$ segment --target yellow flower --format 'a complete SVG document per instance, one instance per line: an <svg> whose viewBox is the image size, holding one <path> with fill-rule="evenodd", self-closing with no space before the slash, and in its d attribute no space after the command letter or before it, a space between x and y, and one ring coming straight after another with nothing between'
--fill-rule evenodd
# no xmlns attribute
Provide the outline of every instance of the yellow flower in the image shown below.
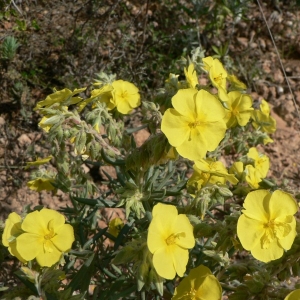
<svg viewBox="0 0 300 300"><path fill-rule="evenodd" d="M291 195L282 191L278 190L272 194L265 190L257 190L249 193L244 202L244 208L243 213L240 217L237 224L237 233L243 247L247 250L251 251L251 254L257 259L264 262L268 262L279 258L283 255L284 251L290 249L296 235L296 221L294 215L298 210L298 205Z"/></svg>
<svg viewBox="0 0 300 300"><path fill-rule="evenodd" d="M187 82L189 87L192 88L196 88L196 87L198 83L198 79L197 74L195 70L194 65L192 62L188 67L189 68L184 68L184 71Z"/></svg>
<svg viewBox="0 0 300 300"><path fill-rule="evenodd" d="M244 171L243 162L237 161L239 162L234 162L232 166L229 169L229 173L234 175L239 181L242 181L244 173L242 172Z"/></svg>
<svg viewBox="0 0 300 300"><path fill-rule="evenodd" d="M21 225L21 229L25 232L16 238L16 250L24 260L29 261L35 258L40 266L50 267L59 261L63 252L68 252L70 249L74 240L74 231L72 226L68 224L65 224L65 219L63 215L54 210L44 208L40 211L35 211L27 215L24 219Z"/></svg>
<svg viewBox="0 0 300 300"><path fill-rule="evenodd" d="M220 300L222 296L222 289L220 284L216 278L206 266L200 265L200 266L191 270L188 276L183 279L175 290L172 300Z"/></svg>
<svg viewBox="0 0 300 300"><path fill-rule="evenodd" d="M85 100L79 103L78 107L77 105L78 112L81 112L85 107L85 106L91 102L102 102L106 104L108 110L114 109L115 105L112 101L112 93L113 87L110 85L104 85L104 86L98 89L93 89L91 92L91 96ZM96 108L94 107L97 105L93 104L92 108Z"/></svg>
<svg viewBox="0 0 300 300"><path fill-rule="evenodd" d="M247 88L247 86L242 82L234 75L229 75L228 73L227 79L230 81L231 85L231 89L246 90Z"/></svg>
<svg viewBox="0 0 300 300"><path fill-rule="evenodd" d="M300 289L297 289L287 295L284 299L285 300L299 300L300 298Z"/></svg>
<svg viewBox="0 0 300 300"><path fill-rule="evenodd" d="M38 177L39 178L35 178L35 179L28 182L27 181L27 186L32 190L39 192L43 190L47 190L50 191L55 189L55 188L51 183L55 181L55 179L54 178Z"/></svg>
<svg viewBox="0 0 300 300"><path fill-rule="evenodd" d="M38 166L48 163L53 157L51 154L50 156L43 158L39 158L35 161L31 162L26 162L26 166L25 169L29 169L27 168L34 166Z"/></svg>
<svg viewBox="0 0 300 300"><path fill-rule="evenodd" d="M124 224L123 220L117 217L118 218L111 219L108 225L108 233L109 233L115 237L117 237L119 233L124 226Z"/></svg>
<svg viewBox="0 0 300 300"><path fill-rule="evenodd" d="M270 108L268 103L263 99L260 105L260 108L263 114L267 116L271 115L270 114Z"/></svg>
<svg viewBox="0 0 300 300"><path fill-rule="evenodd" d="M258 189L259 187L259 182L261 182L261 175L259 171L251 165L247 165L245 168L245 179L247 183L248 183L250 187L254 189Z"/></svg>
<svg viewBox="0 0 300 300"><path fill-rule="evenodd" d="M195 164L198 169L199 170L203 172L208 173L212 175L220 177L224 177L227 180L234 185L238 183L238 181L234 175L228 173L227 169L225 167L221 161L216 161L212 159L201 159L196 161L195 160Z"/></svg>
<svg viewBox="0 0 300 300"><path fill-rule="evenodd" d="M221 101L228 101L228 97L226 89L226 84L227 72L224 68L221 62L217 59L215 59L209 56L202 59L202 60L204 64L204 69L209 72L209 76L212 83L218 90L218 94Z"/></svg>
<svg viewBox="0 0 300 300"><path fill-rule="evenodd" d="M46 116L43 116L39 123L38 122L38 126L44 130L45 132L49 132L49 131L53 125L49 124L45 124L45 122L50 118Z"/></svg>
<svg viewBox="0 0 300 300"><path fill-rule="evenodd" d="M41 108L45 107L49 107L56 103L58 103L63 106L68 106L79 102L83 99L80 97L72 97L75 95L86 90L86 88L75 89L73 92L66 88L65 89L58 91L56 91L48 96L47 96L45 100L39 101L34 109L35 110L41 109Z"/></svg>
<svg viewBox="0 0 300 300"><path fill-rule="evenodd" d="M275 141L269 137L267 137L263 139L263 144L266 145L269 143L273 143Z"/></svg>
<svg viewBox="0 0 300 300"><path fill-rule="evenodd" d="M210 184L214 184L218 182L222 184L225 184L226 180L224 177L220 177L218 176L212 175L209 173L202 172L199 168L198 169L195 163L193 166L193 169L194 171L187 183L188 188L190 187L194 187L196 191L198 191L204 186L205 186L210 183ZM194 193L193 189L188 192L193 193Z"/></svg>
<svg viewBox="0 0 300 300"><path fill-rule="evenodd" d="M248 122L251 116L253 110L252 105L252 99L249 95L243 94L238 91L233 91L229 93L228 92L228 97L227 106L229 111L228 112L226 116L226 120L228 128L236 126L237 124L240 126L245 126Z"/></svg>
<svg viewBox="0 0 300 300"><path fill-rule="evenodd" d="M264 132L269 133L274 133L276 130L276 120L272 117L270 115L270 108L268 104L265 100L262 100L262 102L260 105L260 111L255 109L252 113L252 119L255 121L251 123L255 129L259 129Z"/></svg>
<svg viewBox="0 0 300 300"><path fill-rule="evenodd" d="M201 159L206 155L207 151L214 151L224 137L226 129L225 123L223 119L225 115L225 110L219 101L211 94L204 90L198 91L194 89L182 89L175 94L172 99L173 108L168 109L163 116L162 121L161 129L168 139L169 143L174 146L180 155L191 160Z"/></svg>
<svg viewBox="0 0 300 300"><path fill-rule="evenodd" d="M127 81L119 80L112 82L113 91L112 92L113 97L111 101L116 107L119 112L123 114L129 114L132 110L140 105L140 96L138 88L133 84Z"/></svg>
<svg viewBox="0 0 300 300"><path fill-rule="evenodd" d="M18 252L16 248L16 239L19 235L23 233L23 231L21 228L21 222L22 220L20 216L14 212L10 213L5 223L4 232L3 230L2 239L2 243L6 248L7 246L10 253L10 254L16 257L22 262L26 262L27 261L23 259Z"/></svg>
<svg viewBox="0 0 300 300"><path fill-rule="evenodd" d="M247 154L248 157L254 160L254 166L256 170L260 173L262 179L266 177L269 170L270 165L269 158L268 156L263 154L259 153L255 147L251 147L253 148L250 148L248 153Z"/></svg>
<svg viewBox="0 0 300 300"><path fill-rule="evenodd" d="M153 255L153 264L155 269L159 276L168 279L172 279L176 276L176 272L181 278L184 275L189 256L188 249L194 248L195 242L193 234L193 228L185 214L178 214L177 210L175 206L158 203L153 209L152 214L153 218L150 224L148 231L147 243L149 250Z"/></svg>

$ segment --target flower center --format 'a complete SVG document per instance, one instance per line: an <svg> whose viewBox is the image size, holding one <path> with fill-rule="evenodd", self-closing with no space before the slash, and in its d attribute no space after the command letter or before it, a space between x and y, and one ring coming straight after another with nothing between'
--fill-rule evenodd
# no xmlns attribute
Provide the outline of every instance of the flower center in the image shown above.
<svg viewBox="0 0 300 300"><path fill-rule="evenodd" d="M200 121L196 119L194 122L191 122L187 125L192 129L193 129L200 125L201 125L201 121Z"/></svg>
<svg viewBox="0 0 300 300"><path fill-rule="evenodd" d="M44 236L44 239L47 240L51 240L55 235L54 230L52 229L50 229L49 233Z"/></svg>
<svg viewBox="0 0 300 300"><path fill-rule="evenodd" d="M184 294L180 297L177 299L184 300L198 300L200 299L198 295L197 296L197 292L192 286L190 290L190 291Z"/></svg>
<svg viewBox="0 0 300 300"><path fill-rule="evenodd" d="M222 83L223 77L222 78L222 74L221 72L218 76L214 77L214 81L219 85L223 84Z"/></svg>
<svg viewBox="0 0 300 300"><path fill-rule="evenodd" d="M239 108L234 108L236 109L233 109L232 113L234 116L238 116L240 113L238 109Z"/></svg>
<svg viewBox="0 0 300 300"><path fill-rule="evenodd" d="M128 96L128 92L127 91L122 91L120 94L120 98L121 96L122 100L127 101Z"/></svg>
<svg viewBox="0 0 300 300"><path fill-rule="evenodd" d="M262 248L264 249L268 249L270 244L276 239L279 240L285 237L291 232L291 225L285 222L279 222L274 220L270 220L270 221L264 224L265 232L261 239ZM286 221L288 222L290 218L288 215Z"/></svg>
<svg viewBox="0 0 300 300"><path fill-rule="evenodd" d="M185 232L178 232L180 233L171 234L166 240L167 245L171 245L176 244L176 240L179 239L181 238L179 237L183 237L187 236L185 234Z"/></svg>

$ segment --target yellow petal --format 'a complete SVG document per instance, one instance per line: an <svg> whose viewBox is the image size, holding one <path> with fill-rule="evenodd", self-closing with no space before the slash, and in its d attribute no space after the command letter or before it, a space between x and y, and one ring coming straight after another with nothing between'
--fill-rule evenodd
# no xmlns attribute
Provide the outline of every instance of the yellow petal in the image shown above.
<svg viewBox="0 0 300 300"><path fill-rule="evenodd" d="M270 204L270 218L273 219L280 218L281 216L294 215L298 210L298 206L296 202L292 196L288 193L284 192L280 190L276 190L272 195L271 197Z"/></svg>
<svg viewBox="0 0 300 300"><path fill-rule="evenodd" d="M52 243L54 244L56 248L62 252L66 252L70 250L75 239L74 236L74 230L72 226L68 224L65 224L55 231L56 235L51 239Z"/></svg>
<svg viewBox="0 0 300 300"><path fill-rule="evenodd" d="M36 259L39 265L43 267L50 267L59 261L62 255L62 254L59 250L54 247L52 252L48 252L42 251L37 254Z"/></svg>
<svg viewBox="0 0 300 300"><path fill-rule="evenodd" d="M264 223L258 220L252 219L244 215L241 215L238 220L237 227L237 234L244 249L249 250L251 250L258 245L259 245L260 248L260 240L263 235L264 235L265 231L264 227Z"/></svg>
<svg viewBox="0 0 300 300"><path fill-rule="evenodd" d="M13 237L17 238L16 237L23 232L21 228L21 220L22 220L20 216L14 212L13 212L11 213L10 213L6 221L5 220L5 225L4 230L2 236L2 242L5 247L8 247L12 236Z"/></svg>
<svg viewBox="0 0 300 300"><path fill-rule="evenodd" d="M151 253L153 253L161 248L166 247L166 239L171 235L176 233L173 229L173 225L178 216L178 212L175 206L159 203L154 206L152 213L153 218L149 226L148 233L147 241L148 247Z"/></svg>
<svg viewBox="0 0 300 300"><path fill-rule="evenodd" d="M43 246L43 238L40 236L36 234L28 233L24 233L17 238L16 243L16 248L18 252L21 256L22 257L27 261L33 260L39 253L43 252L44 247Z"/></svg>
<svg viewBox="0 0 300 300"><path fill-rule="evenodd" d="M268 191L264 190L257 190L259 191L254 191L249 193L246 198L244 202L243 207L246 209L243 212L247 217L262 221L263 222L267 222L269 219L269 214L268 216L269 208L269 203L271 196L271 195Z"/></svg>
<svg viewBox="0 0 300 300"><path fill-rule="evenodd" d="M191 130L190 131L189 137L187 137L185 141L180 145L176 147L176 149L180 155L191 160L195 160L203 158L206 155L208 146L207 141L204 136L204 132L201 132L201 128L196 130L195 129ZM207 133L206 131L206 135L208 135Z"/></svg>
<svg viewBox="0 0 300 300"><path fill-rule="evenodd" d="M251 250L251 254L252 254L255 259L256 257L256 259L266 263L279 258L282 257L282 256L284 252L282 247L278 244L277 240L273 240L267 249L263 249L260 244L256 244Z"/></svg>
<svg viewBox="0 0 300 300"><path fill-rule="evenodd" d="M172 231L175 233L183 232L185 236L179 236L177 240L176 241L176 245L178 245L182 248L185 249L189 249L194 247L195 243L195 239L193 233L193 227L190 222L186 215L182 214L178 215L174 223L173 224Z"/></svg>
<svg viewBox="0 0 300 300"><path fill-rule="evenodd" d="M161 248L156 251L153 255L153 264L155 269L159 276L160 276L166 279L173 279L176 275L175 266L174 268L173 261L173 257L169 251L168 247L164 247L166 248Z"/></svg>
<svg viewBox="0 0 300 300"><path fill-rule="evenodd" d="M174 244L175 245L169 246L170 250L169 253L172 257L175 270L178 275L178 276L183 277L184 274L186 270L186 266L188 262L189 257L189 253L188 250L186 250Z"/></svg>
<svg viewBox="0 0 300 300"><path fill-rule="evenodd" d="M300 298L300 289L296 289L298 290L295 290L287 295L284 300L299 300Z"/></svg>
<svg viewBox="0 0 300 300"><path fill-rule="evenodd" d="M187 117L188 118L192 121L194 121L196 117L196 102L195 104L196 99L197 91L196 89L190 89L180 89L172 98L172 104L175 110L178 112L182 115Z"/></svg>
<svg viewBox="0 0 300 300"><path fill-rule="evenodd" d="M217 122L222 121L224 122L223 119L225 115L225 109L217 98L205 90L202 89L197 93L196 98L196 105L197 117L200 122ZM225 129L226 128L225 124L224 125Z"/></svg>
<svg viewBox="0 0 300 300"><path fill-rule="evenodd" d="M220 121L204 123L196 127L199 134L199 138L194 142L198 142L198 147L204 148L204 150L211 151L214 151L217 147L225 135L226 127L225 123L222 119ZM203 153L204 151L199 149L199 153ZM198 158L202 158L203 156L202 156ZM204 156L206 153L206 151L205 152ZM196 160L196 158L193 159ZM206 145L206 149L205 148Z"/></svg>
<svg viewBox="0 0 300 300"><path fill-rule="evenodd" d="M294 217L293 218L291 223L289 223L291 230L287 236L279 240L278 241L279 245L284 249L287 251L288 250L292 247L294 241L297 234L296 227L296 221Z"/></svg>

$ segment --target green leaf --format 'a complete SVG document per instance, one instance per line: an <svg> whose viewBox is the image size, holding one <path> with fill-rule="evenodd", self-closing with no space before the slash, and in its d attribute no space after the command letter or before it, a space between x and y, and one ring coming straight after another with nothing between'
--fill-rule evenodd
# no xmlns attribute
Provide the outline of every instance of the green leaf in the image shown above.
<svg viewBox="0 0 300 300"><path fill-rule="evenodd" d="M95 268L94 264L95 254L93 253L85 262L77 273L74 277L70 283L68 287L70 287L72 291L73 292L78 289L82 292L83 292L87 291L90 283L91 278L94 274L95 272Z"/></svg>

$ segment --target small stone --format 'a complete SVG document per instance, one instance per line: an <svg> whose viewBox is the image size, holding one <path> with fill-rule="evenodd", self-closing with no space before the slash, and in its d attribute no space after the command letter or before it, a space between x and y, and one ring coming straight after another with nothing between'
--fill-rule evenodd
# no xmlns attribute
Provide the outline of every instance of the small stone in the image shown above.
<svg viewBox="0 0 300 300"><path fill-rule="evenodd" d="M0 117L0 126L3 126L5 123L5 119L2 117Z"/></svg>
<svg viewBox="0 0 300 300"><path fill-rule="evenodd" d="M30 145L32 142L30 138L29 138L27 134L23 134L17 139L20 146Z"/></svg>
<svg viewBox="0 0 300 300"><path fill-rule="evenodd" d="M281 70L279 69L277 69L274 73L274 81L278 83L283 83L284 81L284 77Z"/></svg>

